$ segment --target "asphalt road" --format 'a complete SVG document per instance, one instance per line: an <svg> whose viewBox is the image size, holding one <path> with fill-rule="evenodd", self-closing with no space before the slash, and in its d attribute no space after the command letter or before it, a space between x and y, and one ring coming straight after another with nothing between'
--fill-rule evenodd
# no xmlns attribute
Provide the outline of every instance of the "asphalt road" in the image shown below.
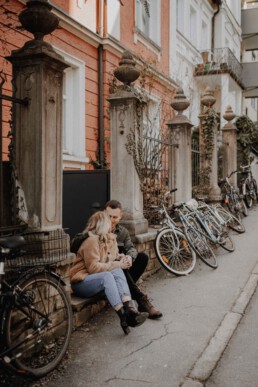
<svg viewBox="0 0 258 387"><path fill-rule="evenodd" d="M219 386L228 387L258 387L258 291L256 290L237 329L229 343L224 353L212 375L205 384L205 387L215 387Z"/></svg>

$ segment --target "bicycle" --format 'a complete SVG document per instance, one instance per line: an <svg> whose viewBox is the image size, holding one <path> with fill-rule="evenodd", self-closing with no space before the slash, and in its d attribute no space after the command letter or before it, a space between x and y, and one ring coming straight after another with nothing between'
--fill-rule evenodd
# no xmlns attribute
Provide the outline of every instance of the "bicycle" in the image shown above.
<svg viewBox="0 0 258 387"><path fill-rule="evenodd" d="M196 254L187 239L181 228L178 227L168 214L164 201L168 194L176 191L178 189L174 189L169 191L164 195L164 199L161 208L155 210L159 212L163 216L162 227L158 231L154 243L155 252L158 259L162 266L169 272L178 276L181 275L186 275L192 272L196 263Z"/></svg>
<svg viewBox="0 0 258 387"><path fill-rule="evenodd" d="M248 215L248 211L243 200L238 193L235 187L232 186L229 179L234 174L239 172L235 171L232 171L231 174L224 179L219 182L220 187L221 187L224 194L223 200L224 202L227 206L230 212L235 216L241 221L242 221L242 215L246 216Z"/></svg>
<svg viewBox="0 0 258 387"><path fill-rule="evenodd" d="M248 208L252 207L254 201L257 201L258 193L258 189L256 180L253 176L251 167L256 164L258 163L256 161L256 163L243 166L239 166L242 170L241 174L245 176L243 177L242 177L240 181L239 188L244 198L246 204Z"/></svg>
<svg viewBox="0 0 258 387"><path fill-rule="evenodd" d="M240 222L238 218L237 218L230 212L225 209L222 205L218 203L214 203L214 204L209 205L210 210L212 211L214 215L217 219L220 224L233 230L239 233L243 233L245 232L245 228L242 222ZM203 201L202 204L203 206Z"/></svg>
<svg viewBox="0 0 258 387"><path fill-rule="evenodd" d="M182 223L184 229L184 233L187 239L196 253L203 262L214 269L218 267L218 263L214 252L208 241L208 237L200 228L196 221L191 214L191 211L189 211L189 206L198 205L197 202L193 199L186 203L182 203L174 204L172 208L174 212L178 214L180 222Z"/></svg>
<svg viewBox="0 0 258 387"><path fill-rule="evenodd" d="M186 206L195 222L196 227L198 227L200 233L205 233L206 237L212 244L221 246L221 247L230 252L233 252L235 249L234 244L231 238L225 228L223 223L219 221L211 207L205 203L199 204L194 198L190 203L186 203ZM193 205L193 201L195 204Z"/></svg>
<svg viewBox="0 0 258 387"><path fill-rule="evenodd" d="M59 275L53 271L52 265L62 258L63 252L57 257L52 254L52 250L47 252L49 260L47 264L45 257L33 257L32 252L22 250L26 243L27 234L0 237L0 308L1 312L0 323L1 346L0 353L0 359L2 364L9 367L17 373L38 378L44 376L58 366L67 350L72 330L72 313L70 301L65 289L65 284ZM49 241L47 232L42 232L41 236L46 246L50 246L50 241L56 248L60 240Z"/></svg>

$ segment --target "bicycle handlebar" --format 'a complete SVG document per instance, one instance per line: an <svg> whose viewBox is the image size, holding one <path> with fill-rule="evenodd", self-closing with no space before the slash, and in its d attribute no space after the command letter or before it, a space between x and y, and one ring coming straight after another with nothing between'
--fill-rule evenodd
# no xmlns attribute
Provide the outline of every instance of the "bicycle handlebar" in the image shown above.
<svg viewBox="0 0 258 387"><path fill-rule="evenodd" d="M164 194L164 198L165 197L172 193L177 191L177 188L175 188L173 189L168 191Z"/></svg>
<svg viewBox="0 0 258 387"><path fill-rule="evenodd" d="M245 169L250 168L255 165L258 164L258 161L255 162L255 163L243 166L244 165L240 165L241 170L242 169Z"/></svg>
<svg viewBox="0 0 258 387"><path fill-rule="evenodd" d="M232 171L229 176L226 177L229 178L234 174L238 172L237 170L233 171Z"/></svg>

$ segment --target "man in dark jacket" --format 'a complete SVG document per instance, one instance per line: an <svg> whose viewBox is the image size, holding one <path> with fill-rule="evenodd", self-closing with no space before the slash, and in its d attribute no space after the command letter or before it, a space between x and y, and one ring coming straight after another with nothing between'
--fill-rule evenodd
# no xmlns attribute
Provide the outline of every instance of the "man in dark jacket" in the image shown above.
<svg viewBox="0 0 258 387"><path fill-rule="evenodd" d="M131 294L133 299L137 302L139 311L148 313L150 319L156 319L162 317L162 313L158 310L154 308L148 297L142 292L136 284L137 280L141 277L147 266L149 258L145 252L140 252L138 253L130 237L128 230L118 223L122 217L122 208L121 203L115 200L112 200L107 202L105 206L105 210L108 214L111 220L112 227L112 231L117 235L117 241L120 253L124 253L131 261L131 265L130 269L124 270L127 280Z"/></svg>

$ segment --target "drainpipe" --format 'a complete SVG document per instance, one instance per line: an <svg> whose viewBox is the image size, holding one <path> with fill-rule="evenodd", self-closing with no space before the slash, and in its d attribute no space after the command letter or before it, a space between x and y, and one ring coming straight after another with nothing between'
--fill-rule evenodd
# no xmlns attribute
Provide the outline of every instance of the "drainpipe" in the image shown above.
<svg viewBox="0 0 258 387"><path fill-rule="evenodd" d="M212 0L217 6L217 11L213 14L212 19L212 26L211 43L211 52L213 55L214 49L215 33L215 18L220 11L220 6L222 2L221 0Z"/></svg>
<svg viewBox="0 0 258 387"><path fill-rule="evenodd" d="M99 146L99 160L101 168L105 167L104 166L105 159L104 148L104 112L103 79L103 46L101 43L98 47L98 120L99 134L98 138Z"/></svg>
<svg viewBox="0 0 258 387"><path fill-rule="evenodd" d="M101 43L98 47L98 130L98 157L100 165L100 169L104 167L105 158L104 143L104 108L103 85L103 46ZM98 18L99 24L98 28L99 30L99 34L102 39L104 35L105 15L105 0L99 0L98 5L99 5L98 10L99 13Z"/></svg>

